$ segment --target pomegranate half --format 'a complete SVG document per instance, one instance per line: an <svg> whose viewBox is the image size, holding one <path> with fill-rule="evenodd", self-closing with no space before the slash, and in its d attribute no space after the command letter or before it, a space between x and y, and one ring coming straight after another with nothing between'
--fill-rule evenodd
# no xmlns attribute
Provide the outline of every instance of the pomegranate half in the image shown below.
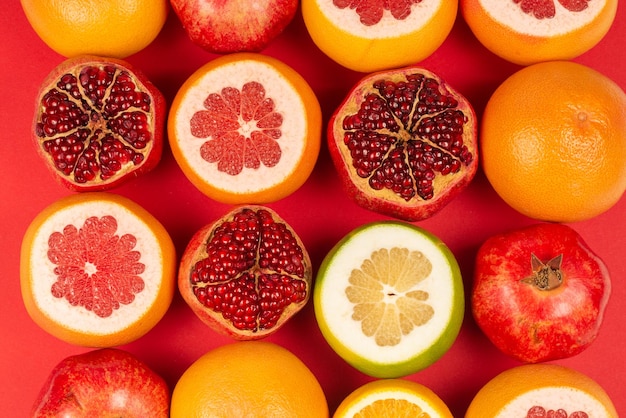
<svg viewBox="0 0 626 418"><path fill-rule="evenodd" d="M478 168L476 115L469 101L435 74L416 65L403 68L373 73L361 79L351 90L332 116L328 128L328 143L331 156L345 189L356 203L367 209L408 221L419 221L434 215L471 182Z"/></svg>
<svg viewBox="0 0 626 418"><path fill-rule="evenodd" d="M195 233L183 254L179 268L178 286L183 298L197 316L206 324L219 333L230 336L237 340L254 340L263 338L275 332L290 318L303 308L309 299L312 283L312 265L308 254L302 242L293 229L272 209L262 206L240 206Z"/></svg>
<svg viewBox="0 0 626 418"><path fill-rule="evenodd" d="M162 154L165 113L165 101L160 91L140 72L123 60L93 56L80 56L64 61L51 72L43 82L37 97L34 121L34 139L38 152L59 181L73 191L99 191L109 189L127 180L152 170L159 162Z"/></svg>

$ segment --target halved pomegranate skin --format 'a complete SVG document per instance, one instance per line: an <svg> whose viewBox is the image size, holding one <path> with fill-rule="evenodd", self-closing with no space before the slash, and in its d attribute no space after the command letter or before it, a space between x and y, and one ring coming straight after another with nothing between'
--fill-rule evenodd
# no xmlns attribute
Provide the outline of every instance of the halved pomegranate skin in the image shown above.
<svg viewBox="0 0 626 418"><path fill-rule="evenodd" d="M178 285L183 298L197 316L215 331L238 340L257 340L273 334L289 319L304 307L308 301L312 284L312 265L308 254L302 242L293 229L272 209L262 206L251 205L237 207L216 221L205 226L194 234L182 256L179 270Z"/></svg>
<svg viewBox="0 0 626 418"><path fill-rule="evenodd" d="M356 203L369 210L407 221L420 221L433 215L446 205L472 181L478 168L477 125L475 112L468 100L435 74L418 66L411 66L402 68L374 73L366 76L355 85L331 117L328 128L328 144L331 157L346 191Z"/></svg>
<svg viewBox="0 0 626 418"><path fill-rule="evenodd" d="M37 97L33 132L34 141L38 152L58 180L69 189L78 192L107 190L151 170L159 163L162 153L166 105L162 94L142 73L123 60L93 56L80 56L64 61L51 72L43 82Z"/></svg>

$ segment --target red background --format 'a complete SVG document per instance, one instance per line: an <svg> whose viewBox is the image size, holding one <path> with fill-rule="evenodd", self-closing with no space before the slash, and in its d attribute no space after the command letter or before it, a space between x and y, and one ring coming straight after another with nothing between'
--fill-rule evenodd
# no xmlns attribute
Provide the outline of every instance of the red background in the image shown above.
<svg viewBox="0 0 626 418"><path fill-rule="evenodd" d="M20 296L19 275L19 248L23 233L34 216L45 207L70 192L55 182L40 160L30 140L34 98L40 82L63 58L49 49L31 29L17 0L8 0L0 10L1 89L0 110L0 213L2 232L0 243L0 279L3 285L0 307L0 401L6 415L25 417L44 380L54 365L66 356L89 350L59 341L38 328L27 315ZM611 396L618 410L626 415L626 346L623 330L626 296L624 251L626 247L625 197L615 207L594 219L572 225L604 260L612 273L613 289L600 335L593 345L580 355L557 363L575 368L598 381ZM290 223L305 242L316 268L331 246L354 227L383 217L358 208L341 191L325 146L310 180L293 195L271 205ZM479 244L491 234L533 223L501 202L480 171L470 187L433 218L417 223L440 237L456 255L463 272L467 291L471 283L474 257ZM230 209L200 194L183 176L167 147L160 166L149 174L114 190L144 206L164 224L181 252L194 231ZM478 389L497 373L519 364L498 352L479 331L468 311L459 338L448 353L434 365L407 378L428 385L447 403L455 416L461 417ZM147 335L123 348L139 356L173 386L186 367L211 348L230 341L205 327L177 295L164 319ZM492 55L478 43L460 16L445 44L421 65L439 74L470 99L479 117L488 98L498 84L519 68ZM311 368L324 388L332 412L344 396L370 379L351 368L329 349L318 330L311 303L270 340L289 348ZM290 27L263 52L283 60L306 77L322 104L325 122L351 86L361 75L342 68L324 56L311 42L299 13ZM179 86L195 70L214 56L190 43L173 12L155 43L127 60L143 70L171 102ZM621 1L615 23L600 45L575 60L599 70L626 89L626 5Z"/></svg>

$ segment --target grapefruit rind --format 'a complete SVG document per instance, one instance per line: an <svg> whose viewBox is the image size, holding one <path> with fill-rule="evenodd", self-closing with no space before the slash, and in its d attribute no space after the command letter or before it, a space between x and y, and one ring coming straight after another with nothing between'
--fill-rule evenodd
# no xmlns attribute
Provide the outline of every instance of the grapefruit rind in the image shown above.
<svg viewBox="0 0 626 418"><path fill-rule="evenodd" d="M394 19L387 10L379 23L369 26L360 23L358 14L349 7L342 9L335 6L331 0L302 0L302 11L304 22L310 36L319 49L337 63L349 69L366 73L408 65L421 61L436 51L445 41L453 27L458 10L458 2L445 0L427 0L413 5L409 16L402 20Z"/></svg>
<svg viewBox="0 0 626 418"><path fill-rule="evenodd" d="M422 370L438 360L452 345L460 330L464 309L464 292L459 267L453 254L438 238L426 231L411 224L395 221L381 221L371 223L355 229L336 244L322 262L316 280L313 297L315 314L322 334L334 351L352 366L370 376L382 378L397 378ZM423 253L432 263L432 273L415 288L425 290L430 294L427 303L434 308L435 314L426 324L416 327L408 334L403 336L399 344L391 346L381 346L361 331L361 321L352 319L353 304L346 297L345 290L349 285L351 270L360 268L362 262L370 257L373 251L383 248L391 249L398 246Z"/></svg>
<svg viewBox="0 0 626 418"><path fill-rule="evenodd" d="M542 364L526 364L508 369L495 376L482 387L474 397L466 412L466 418L482 418L486 416L497 418L505 418L513 416L525 416L531 407L540 406L547 410L565 409L568 414L578 411L586 412L589 417L598 417L617 418L618 414L610 398L604 389L592 378L574 369L556 364L540 363Z"/></svg>
<svg viewBox="0 0 626 418"><path fill-rule="evenodd" d="M461 12L470 29L482 45L497 56L518 65L529 65L537 62L572 59L588 51L600 42L608 32L614 21L617 11L617 0L604 0L587 2L587 8L578 12L566 11L558 2L554 1L556 10L553 18L538 19L522 11L520 5L512 1L488 0L460 0Z"/></svg>
<svg viewBox="0 0 626 418"><path fill-rule="evenodd" d="M276 201L292 193L306 181L314 168L321 144L321 109L314 92L306 82L296 71L272 58L253 53L235 53L212 60L192 74L181 87L173 102L168 121L169 140L175 158L184 174L203 193L220 202L230 204L261 204ZM207 162L201 156L200 147L211 138L194 138L190 131L190 121L196 112L205 110L203 103L209 94L221 92L224 87L234 87L241 90L244 84L251 81L261 82L266 91L266 97L273 99L276 106L275 111L284 116L281 128L282 134L278 141L282 153L278 164L269 168L262 164L256 169L245 168L235 176L219 171L216 164ZM293 183L286 186L282 184L286 178L294 178Z"/></svg>
<svg viewBox="0 0 626 418"><path fill-rule="evenodd" d="M559 1L553 1L555 8L555 17L539 19L532 14L523 12L520 5L513 1L491 0L479 0L482 6L489 15L495 20L517 32L524 35L543 37L549 37L562 35L592 23L600 14L607 4L607 0L596 0L587 2L587 6L584 10L575 12L567 10Z"/></svg>
<svg viewBox="0 0 626 418"><path fill-rule="evenodd" d="M131 342L142 336L158 322L165 314L173 297L175 286L175 248L167 232L162 225L145 210L129 200L103 192L93 192L68 196L44 209L31 223L24 236L21 257L22 295L27 311L35 323L54 336L67 342L83 346L100 347L111 347ZM117 235L131 234L137 238L136 247L132 250L140 252L145 269L140 275L145 285L142 292L136 293L130 307L123 304L104 320L93 312L82 307L73 306L64 298L53 297L50 289L57 278L54 270L57 266L48 259L48 239L52 233L62 231L65 226L70 225L80 228L88 217L114 216L118 224ZM132 329L138 323L143 323L136 331Z"/></svg>

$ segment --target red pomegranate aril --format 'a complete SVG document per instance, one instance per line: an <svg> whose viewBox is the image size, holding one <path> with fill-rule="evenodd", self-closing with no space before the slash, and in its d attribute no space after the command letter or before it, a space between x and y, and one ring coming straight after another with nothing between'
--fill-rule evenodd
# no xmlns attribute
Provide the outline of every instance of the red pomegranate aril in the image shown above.
<svg viewBox="0 0 626 418"><path fill-rule="evenodd" d="M104 190L149 171L159 162L162 150L162 138L165 114L165 104L161 93L141 74L124 61L106 58L84 56L67 60L50 73L40 89L34 126L34 139L40 153L58 179L69 188L76 191Z"/></svg>
<svg viewBox="0 0 626 418"><path fill-rule="evenodd" d="M328 139L331 157L349 195L359 204L367 209L411 221L422 220L434 214L444 206L471 181L477 170L477 138L475 113L467 100L433 73L418 67L407 67L368 75L358 82L335 112L329 124Z"/></svg>
<svg viewBox="0 0 626 418"><path fill-rule="evenodd" d="M235 209L217 221L204 227L194 235L182 257L179 276L179 287L184 299L200 319L216 330L238 339L257 339L273 333L307 303L312 280L312 269L309 257L300 240L292 229L271 209L259 206L246 206Z"/></svg>

